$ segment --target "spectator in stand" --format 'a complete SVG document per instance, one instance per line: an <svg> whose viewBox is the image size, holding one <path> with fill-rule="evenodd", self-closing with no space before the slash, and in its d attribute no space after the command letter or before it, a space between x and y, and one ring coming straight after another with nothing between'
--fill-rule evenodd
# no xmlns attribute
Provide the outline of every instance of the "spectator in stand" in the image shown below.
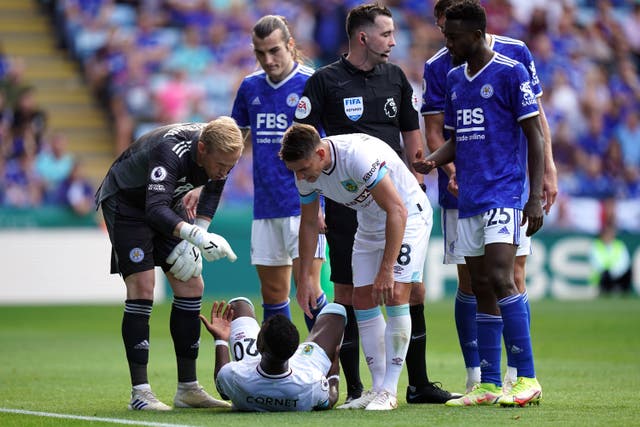
<svg viewBox="0 0 640 427"><path fill-rule="evenodd" d="M347 13L345 6L339 0L330 0L323 2L323 7L316 7L314 37L316 41L318 50L318 64L325 65L335 61L336 56L340 51L345 51L348 41L343 31Z"/></svg>
<svg viewBox="0 0 640 427"><path fill-rule="evenodd" d="M179 44L172 52L165 63L166 69L181 69L186 71L189 78L197 79L205 72L207 68L213 61L213 57L208 49L202 42L200 38L201 30L195 26L185 28L183 35L183 40Z"/></svg>
<svg viewBox="0 0 640 427"><path fill-rule="evenodd" d="M5 193L7 186L6 175L5 171L6 167L6 159L4 156L0 155L0 207L4 206L5 204Z"/></svg>
<svg viewBox="0 0 640 427"><path fill-rule="evenodd" d="M69 177L74 163L73 157L68 151L66 137L60 133L54 133L49 139L49 143L41 150L36 154L35 163L35 171L42 180L44 188L46 201L53 201L60 185Z"/></svg>
<svg viewBox="0 0 640 427"><path fill-rule="evenodd" d="M35 144L35 150L34 154L38 152L42 145L47 123L47 115L45 111L41 109L37 103L35 96L35 88L31 87L24 87L18 96L14 110L11 130L13 137L13 153L19 153L29 141L26 139L32 139Z"/></svg>
<svg viewBox="0 0 640 427"><path fill-rule="evenodd" d="M604 117L600 111L594 110L588 112L587 121L587 128L578 134L577 141L580 150L589 156L593 155L602 158L608 147L610 140L609 138L610 132L606 129Z"/></svg>
<svg viewBox="0 0 640 427"><path fill-rule="evenodd" d="M157 106L153 102L153 94L149 80L151 76L146 69L142 58L135 55L128 55L126 72L127 78L123 80L121 84L113 85L110 91L110 108L114 126L116 145L115 150L118 155L129 146L132 139L140 135L139 122L155 122Z"/></svg>
<svg viewBox="0 0 640 427"><path fill-rule="evenodd" d="M214 17L208 0L166 0L165 3L168 9L170 22L177 27L196 27L199 33L204 34L213 23Z"/></svg>
<svg viewBox="0 0 640 427"><path fill-rule="evenodd" d="M72 166L69 176L62 182L58 188L58 202L63 206L67 206L73 210L73 212L79 216L85 216L93 213L95 207L95 203L94 199L95 189L84 174L82 163L76 160Z"/></svg>
<svg viewBox="0 0 640 427"><path fill-rule="evenodd" d="M5 204L8 206L22 208L31 208L40 206L43 200L43 191L41 179L36 174L34 165L35 159L35 148L33 144L28 144L16 153L15 157L6 162L4 174L4 182Z"/></svg>
<svg viewBox="0 0 640 427"><path fill-rule="evenodd" d="M202 91L188 80L187 71L182 68L175 67L169 70L169 79L162 84L155 94L155 102L157 110L156 120L162 124L187 122L193 106L202 95Z"/></svg>
<svg viewBox="0 0 640 427"><path fill-rule="evenodd" d="M64 44L71 50L73 55L81 62L91 56L95 50L102 46L108 37L110 27L109 22L109 18L113 10L114 4L114 0L65 0L60 2L60 8L59 13L62 14L64 22Z"/></svg>
<svg viewBox="0 0 640 427"><path fill-rule="evenodd" d="M6 101L6 97L4 92L0 91L0 158L6 157L10 148L11 133L10 133L12 118L13 120L13 111L9 106Z"/></svg>
<svg viewBox="0 0 640 427"><path fill-rule="evenodd" d="M612 178L604 173L603 162L604 152L602 156L598 155L588 155L582 160L580 169L576 172L577 186L576 192L572 195L580 197L592 197L598 199L603 199L614 198L616 190Z"/></svg>
<svg viewBox="0 0 640 427"><path fill-rule="evenodd" d="M631 13L625 15L622 20L622 28L633 58L637 67L640 67L640 2L636 1L632 7Z"/></svg>
<svg viewBox="0 0 640 427"><path fill-rule="evenodd" d="M8 74L11 68L11 61L9 57L5 52L3 44L0 43L0 79L4 79Z"/></svg>
<svg viewBox="0 0 640 427"><path fill-rule="evenodd" d="M626 114L618 125L615 130L615 135L620 143L626 168L638 170L640 169L640 112L636 109L631 109Z"/></svg>
<svg viewBox="0 0 640 427"><path fill-rule="evenodd" d="M617 62L617 68L615 73L609 77L609 86L615 109L619 116L623 116L630 110L640 111L640 78L639 69L629 57L625 57Z"/></svg>
<svg viewBox="0 0 640 427"><path fill-rule="evenodd" d="M158 27L160 20L156 13L146 10L142 10L139 14L134 36L134 41L136 56L140 57L144 65L145 71L149 73L159 72L161 70L163 61L168 57L170 50L170 46L164 41Z"/></svg>

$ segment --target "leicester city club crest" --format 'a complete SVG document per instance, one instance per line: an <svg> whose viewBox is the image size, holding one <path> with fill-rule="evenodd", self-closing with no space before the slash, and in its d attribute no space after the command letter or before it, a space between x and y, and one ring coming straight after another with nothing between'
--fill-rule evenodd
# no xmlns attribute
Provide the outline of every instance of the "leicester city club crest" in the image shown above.
<svg viewBox="0 0 640 427"><path fill-rule="evenodd" d="M491 97L493 95L494 91L494 90L491 84L486 84L484 85L483 85L480 91L480 95L484 98L487 99Z"/></svg>
<svg viewBox="0 0 640 427"><path fill-rule="evenodd" d="M351 179L347 179L349 180L341 181L341 184L347 191L352 192L356 192L358 188L356 183Z"/></svg>

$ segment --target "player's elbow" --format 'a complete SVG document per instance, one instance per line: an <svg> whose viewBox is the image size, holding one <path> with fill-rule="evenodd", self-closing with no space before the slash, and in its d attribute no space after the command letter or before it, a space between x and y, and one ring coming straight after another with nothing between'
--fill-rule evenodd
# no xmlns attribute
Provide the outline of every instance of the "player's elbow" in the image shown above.
<svg viewBox="0 0 640 427"><path fill-rule="evenodd" d="M390 208L386 214L396 218L406 224L406 222L408 215L408 211L404 204L398 203L394 203Z"/></svg>

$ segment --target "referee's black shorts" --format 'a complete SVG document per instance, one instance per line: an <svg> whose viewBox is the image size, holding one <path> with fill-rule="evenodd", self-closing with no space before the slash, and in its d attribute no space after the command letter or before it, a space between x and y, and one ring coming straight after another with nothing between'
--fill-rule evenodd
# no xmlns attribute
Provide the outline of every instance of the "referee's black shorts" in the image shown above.
<svg viewBox="0 0 640 427"><path fill-rule="evenodd" d="M332 200L325 198L325 220L327 227L326 237L329 248L329 258L331 270L330 280L335 283L346 284L353 284L352 271L352 252L357 225L357 216L356 211Z"/></svg>

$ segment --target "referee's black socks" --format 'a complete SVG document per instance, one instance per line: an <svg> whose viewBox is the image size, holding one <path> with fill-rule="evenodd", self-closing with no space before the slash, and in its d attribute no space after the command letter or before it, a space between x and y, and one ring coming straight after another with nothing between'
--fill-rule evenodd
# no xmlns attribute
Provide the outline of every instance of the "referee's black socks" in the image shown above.
<svg viewBox="0 0 640 427"><path fill-rule="evenodd" d="M347 391L348 397L356 398L360 397L363 386L360 378L359 365L359 333L354 309L352 305L347 305L341 304L345 307L347 314L347 322L344 333L343 342L340 351L340 361L347 386Z"/></svg>
<svg viewBox="0 0 640 427"><path fill-rule="evenodd" d="M410 305L411 329L411 334L409 346L406 358L409 385L416 387L424 386L429 382L427 374L426 363L426 323L424 313L424 304Z"/></svg>

